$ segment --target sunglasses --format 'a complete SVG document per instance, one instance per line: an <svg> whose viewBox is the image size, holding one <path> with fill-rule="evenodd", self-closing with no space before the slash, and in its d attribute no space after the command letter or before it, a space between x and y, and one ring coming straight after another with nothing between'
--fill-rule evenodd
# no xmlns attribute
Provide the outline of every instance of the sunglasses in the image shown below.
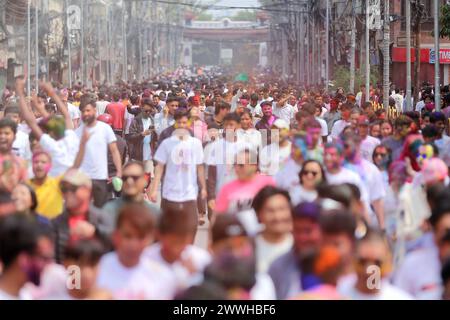
<svg viewBox="0 0 450 320"><path fill-rule="evenodd" d="M381 267L383 264L383 260L379 259L373 259L361 257L358 257L356 260L357 264L361 266L374 265Z"/></svg>
<svg viewBox="0 0 450 320"><path fill-rule="evenodd" d="M143 110L143 113L147 113L148 114L152 112L152 110Z"/></svg>
<svg viewBox="0 0 450 320"><path fill-rule="evenodd" d="M306 170L304 171L303 171L302 175L311 175L315 178L319 173L320 172L314 171L310 171Z"/></svg>
<svg viewBox="0 0 450 320"><path fill-rule="evenodd" d="M63 194L71 192L74 193L78 190L78 186L70 185L72 184L61 184L60 187L60 189Z"/></svg>
<svg viewBox="0 0 450 320"><path fill-rule="evenodd" d="M125 182L126 180L127 182L130 177L135 183L137 181L142 177L139 175L125 175L121 177L123 178L121 179Z"/></svg>

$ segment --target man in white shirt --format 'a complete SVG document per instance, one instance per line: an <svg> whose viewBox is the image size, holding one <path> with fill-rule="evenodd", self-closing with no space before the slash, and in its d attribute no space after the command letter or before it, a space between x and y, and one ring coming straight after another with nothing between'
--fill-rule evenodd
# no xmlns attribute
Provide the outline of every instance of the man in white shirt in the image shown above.
<svg viewBox="0 0 450 320"><path fill-rule="evenodd" d="M52 167L49 173L50 176L55 177L63 174L68 169L73 166L79 147L79 140L73 130L73 123L65 105L54 91L50 83L43 84L42 87L47 93L47 95L54 99L59 110L64 118L53 116L45 119L46 122L41 124L48 132L44 132L38 124L34 115L25 103L24 90L24 81L19 79L16 83L16 93L20 96L19 105L22 116L38 140L43 150L50 154L52 158Z"/></svg>
<svg viewBox="0 0 450 320"><path fill-rule="evenodd" d="M0 276L0 300L16 300L21 299L21 291L26 283L30 282L37 287L40 283L41 274L46 265L53 259L54 249L50 237L42 234L36 221L24 215L12 214L4 217L0 223L0 261L2 264L2 272Z"/></svg>
<svg viewBox="0 0 450 320"><path fill-rule="evenodd" d="M203 270L211 261L211 257L208 251L193 245L192 246L197 228L197 219L187 211L171 210L165 210L160 217L158 225L158 242L148 247L144 252L144 256L149 260L165 266L171 273L172 278L176 284L177 291L183 290L200 282Z"/></svg>
<svg viewBox="0 0 450 320"><path fill-rule="evenodd" d="M274 176L278 171L282 169L287 162L291 153L291 146L292 144L289 140L289 124L282 119L278 119L274 121L271 130L271 144L265 146L261 151L259 155L259 165L261 173L265 175L269 175ZM278 132L278 136L274 135L276 129Z"/></svg>
<svg viewBox="0 0 450 320"><path fill-rule="evenodd" d="M98 101L96 102L97 116L101 115L101 114L105 113L106 107L110 102L105 100L105 96L106 96L104 92L99 92L98 95Z"/></svg>
<svg viewBox="0 0 450 320"><path fill-rule="evenodd" d="M156 133L159 135L167 128L173 125L175 122L174 116L177 109L178 109L179 103L178 99L175 97L169 97L166 101L166 105L163 109L162 111L155 115L154 120Z"/></svg>
<svg viewBox="0 0 450 320"><path fill-rule="evenodd" d="M200 140L191 136L189 130L189 125L188 114L180 109L175 115L176 129L171 137L164 140L158 148L153 159L158 163L155 170L155 178L151 187L150 200L156 203L158 189L160 182L165 171L162 187L161 202L161 209L176 208L190 212L193 216L197 217L197 197L200 189L201 198L205 200L207 195L206 188L204 166L204 156L202 144Z"/></svg>
<svg viewBox="0 0 450 320"><path fill-rule="evenodd" d="M369 207L367 208L371 218L371 222L383 229L384 229L384 210L383 199L386 195L383 181L383 177L379 169L371 162L363 158L362 157L360 148L361 140L359 136L352 132L348 132L343 136L345 151L344 149L346 164L345 162L345 167L358 174L368 193Z"/></svg>
<svg viewBox="0 0 450 320"><path fill-rule="evenodd" d="M116 142L117 140L111 127L103 122L97 121L96 116L97 115L95 98L91 95L87 94L81 97L80 108L82 115L83 124L75 131L80 140L86 129L89 135L80 169L92 179L94 204L97 207L101 209L108 199L108 163L107 159L108 153L108 149L111 153L112 157L117 172L116 176L120 178L122 175L122 160Z"/></svg>
<svg viewBox="0 0 450 320"><path fill-rule="evenodd" d="M146 258L143 254L145 248L153 242L155 223L153 216L149 209L144 204L132 204L126 206L120 211L113 237L115 251L105 254L101 259L98 270L97 287L110 291L115 299L125 299L129 300L144 299L172 299L176 292L175 282L172 277L170 270L161 264Z"/></svg>
<svg viewBox="0 0 450 320"><path fill-rule="evenodd" d="M326 173L327 182L331 185L337 185L345 183L350 183L355 185L359 188L361 195L361 200L365 203L366 209L369 207L369 195L367 190L359 175L351 170L347 169L343 167L344 159L344 148L341 143L337 142L333 142L326 145L324 155L324 164L327 172Z"/></svg>
<svg viewBox="0 0 450 320"><path fill-rule="evenodd" d="M290 193L291 199L295 192L295 191L300 184L299 176L303 163L307 159L308 151L306 140L305 136L296 134L293 138L291 150L291 154L285 165L275 176L276 185L280 188L287 190Z"/></svg>
<svg viewBox="0 0 450 320"><path fill-rule="evenodd" d="M338 288L339 293L350 299L357 300L409 300L413 298L410 295L402 290L390 284L387 278L391 270L391 255L387 240L381 232L373 230L369 230L365 236L357 242L355 251L356 277L347 279L339 283ZM418 273L417 277L422 276Z"/></svg>
<svg viewBox="0 0 450 320"><path fill-rule="evenodd" d="M319 117L321 113L321 105L317 104L316 105L312 104L308 104L303 107L303 108L306 112L310 114L320 125L321 130L320 134L322 138L322 142L320 143L325 143L327 142L328 130L327 124L325 120Z"/></svg>
<svg viewBox="0 0 450 320"><path fill-rule="evenodd" d="M334 140L338 139L343 130L348 126L351 125L350 121L350 116L353 105L349 103L345 103L340 107L341 115L341 120L336 121L333 125L331 132L331 138Z"/></svg>
<svg viewBox="0 0 450 320"><path fill-rule="evenodd" d="M287 102L290 97L291 96L287 96L279 95L277 98L276 102L274 102L273 113L274 115L283 120L289 124L291 121L295 116L295 111L294 107L288 104Z"/></svg>
<svg viewBox="0 0 450 320"><path fill-rule="evenodd" d="M270 266L276 259L290 250L293 244L291 208L289 193L285 190L271 186L267 186L260 190L253 200L252 206L255 211L259 221L264 225L263 231L257 235L255 239L256 249L257 271L264 273L268 272Z"/></svg>
<svg viewBox="0 0 450 320"><path fill-rule="evenodd" d="M13 141L12 149L15 154L25 160L30 161L31 159L31 154L29 140L29 135L23 131L17 130L14 142ZM5 108L4 113L4 117L10 118L12 120L18 125L20 124L21 120L20 115L20 111L19 107L14 105L10 105Z"/></svg>
<svg viewBox="0 0 450 320"><path fill-rule="evenodd" d="M68 91L69 90L65 89L59 92L59 97L66 106L68 110L70 117L72 121L73 128L78 128L80 124L81 113L79 108L72 104L68 102Z"/></svg>
<svg viewBox="0 0 450 320"><path fill-rule="evenodd" d="M224 118L224 137L217 140L209 144L205 148L205 162L208 167L207 191L208 197L208 205L212 210L215 206L215 199L223 185L237 178L236 177L234 167L236 154L246 146L237 140L237 134L236 130L239 129L240 119L236 113L228 113Z"/></svg>
<svg viewBox="0 0 450 320"><path fill-rule="evenodd" d="M362 157L368 161L373 162L372 158L373 152L377 146L381 143L379 139L371 136L369 136L369 127L370 123L366 115L361 115L358 120L358 133L361 139L361 144L360 148Z"/></svg>

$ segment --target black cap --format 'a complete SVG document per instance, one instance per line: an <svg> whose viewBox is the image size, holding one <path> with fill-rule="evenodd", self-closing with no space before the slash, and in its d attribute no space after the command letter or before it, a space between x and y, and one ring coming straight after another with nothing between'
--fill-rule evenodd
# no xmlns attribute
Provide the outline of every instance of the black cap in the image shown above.
<svg viewBox="0 0 450 320"><path fill-rule="evenodd" d="M235 215L227 214L222 214L217 217L215 222L212 228L212 239L213 243L232 237L243 236L247 236L247 233L243 225Z"/></svg>

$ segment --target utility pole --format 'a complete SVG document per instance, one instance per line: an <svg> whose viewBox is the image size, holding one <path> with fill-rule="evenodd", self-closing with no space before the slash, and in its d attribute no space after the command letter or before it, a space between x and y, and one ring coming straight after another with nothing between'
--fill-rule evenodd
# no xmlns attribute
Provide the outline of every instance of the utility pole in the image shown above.
<svg viewBox="0 0 450 320"><path fill-rule="evenodd" d="M31 11L31 0L27 0L27 95L31 95L31 17L30 19Z"/></svg>
<svg viewBox="0 0 450 320"><path fill-rule="evenodd" d="M370 0L366 0L366 20L365 41L365 50L366 48L365 57L365 82L366 86L365 93L365 102L368 102L370 99L370 30L369 26L370 18Z"/></svg>
<svg viewBox="0 0 450 320"><path fill-rule="evenodd" d="M38 92L39 84L39 38L38 9L39 0L36 0L35 5L35 84L36 92Z"/></svg>
<svg viewBox="0 0 450 320"><path fill-rule="evenodd" d="M65 0L66 19L66 23L65 23L67 31L67 35L68 55L68 74L69 84L69 88L72 88L72 64L71 47L70 28L69 24L68 23L69 16L68 7L68 0Z"/></svg>
<svg viewBox="0 0 450 320"><path fill-rule="evenodd" d="M352 5L351 36L350 57L350 83L349 88L350 92L354 93L355 91L355 73L356 65L355 67L356 49L356 21L355 4L355 0L352 0Z"/></svg>
<svg viewBox="0 0 450 320"><path fill-rule="evenodd" d="M383 41L384 39L383 52L383 103L385 108L388 108L389 102L390 80L389 82L390 72L390 14L390 0L384 0L384 34Z"/></svg>
<svg viewBox="0 0 450 320"><path fill-rule="evenodd" d="M282 31L282 77L285 78L287 74L287 53L288 55L287 49L287 45L286 32L284 28Z"/></svg>
<svg viewBox="0 0 450 320"><path fill-rule="evenodd" d="M128 68L127 47L126 28L125 19L126 12L125 7L125 3L123 3L122 6L122 27L123 57L123 71L122 76L123 74L123 79L126 83L128 80Z"/></svg>
<svg viewBox="0 0 450 320"><path fill-rule="evenodd" d="M296 26L295 24L296 30L296 76L296 80L297 84L300 83L300 73L302 69L300 66L301 63L300 58L300 39L301 35L300 24L301 14L299 11L296 16Z"/></svg>
<svg viewBox="0 0 450 320"><path fill-rule="evenodd" d="M440 85L440 55L439 32L440 34L439 25L439 0L434 0L434 39L435 61L435 88L434 92L435 98L435 107L438 112L441 108ZM418 88L415 89L418 90Z"/></svg>
<svg viewBox="0 0 450 320"><path fill-rule="evenodd" d="M410 0L406 0L405 15L406 13L406 42L407 46L406 51L406 88L407 98L406 111L412 111L411 100L412 96L411 87L411 4Z"/></svg>
<svg viewBox="0 0 450 320"><path fill-rule="evenodd" d="M84 43L84 12L85 14L84 5L84 0L81 0L81 27L80 25L81 31L81 44L80 61L81 73L81 77L82 85L84 86L86 85L85 72L85 55L84 48L85 50Z"/></svg>
<svg viewBox="0 0 450 320"><path fill-rule="evenodd" d="M326 91L328 94L329 86L329 53L330 51L329 40L330 14L330 5L329 0L326 0L326 43L325 48L326 46L325 55L326 60L325 67L325 79L326 83L325 88L326 86Z"/></svg>
<svg viewBox="0 0 450 320"><path fill-rule="evenodd" d="M299 31L300 41L299 39L300 47L300 57L301 75L300 79L303 84L305 81L305 73L306 69L305 56L305 43L304 38L305 40L304 23L304 16L303 12L300 12ZM302 5L300 9L304 10L304 5Z"/></svg>
<svg viewBox="0 0 450 320"><path fill-rule="evenodd" d="M311 33L312 51L311 63L312 71L311 69L312 82L315 86L318 83L316 75L317 75L317 71L318 69L316 66L316 57L315 55L317 54L316 47L316 38L315 40L316 32L316 25L315 21L316 21L315 17L313 16L311 20L312 26L311 30L310 28Z"/></svg>
<svg viewBox="0 0 450 320"><path fill-rule="evenodd" d="M310 5L308 2L307 7L307 17L305 23L306 28L305 32L306 46L306 81L307 85L311 85L311 55L310 48L311 50L310 31L310 24L311 14Z"/></svg>

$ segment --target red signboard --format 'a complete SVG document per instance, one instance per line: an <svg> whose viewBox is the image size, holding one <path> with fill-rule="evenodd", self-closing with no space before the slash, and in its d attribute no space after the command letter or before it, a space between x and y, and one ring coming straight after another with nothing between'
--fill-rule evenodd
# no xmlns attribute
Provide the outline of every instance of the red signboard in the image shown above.
<svg viewBox="0 0 450 320"><path fill-rule="evenodd" d="M392 51L392 61L395 62L405 62L405 64L407 60L406 57L406 52L407 54L406 48L396 47L394 47ZM420 58L421 62L429 63L430 57L430 49L421 49L421 56ZM415 50L411 48L411 62L415 62Z"/></svg>

